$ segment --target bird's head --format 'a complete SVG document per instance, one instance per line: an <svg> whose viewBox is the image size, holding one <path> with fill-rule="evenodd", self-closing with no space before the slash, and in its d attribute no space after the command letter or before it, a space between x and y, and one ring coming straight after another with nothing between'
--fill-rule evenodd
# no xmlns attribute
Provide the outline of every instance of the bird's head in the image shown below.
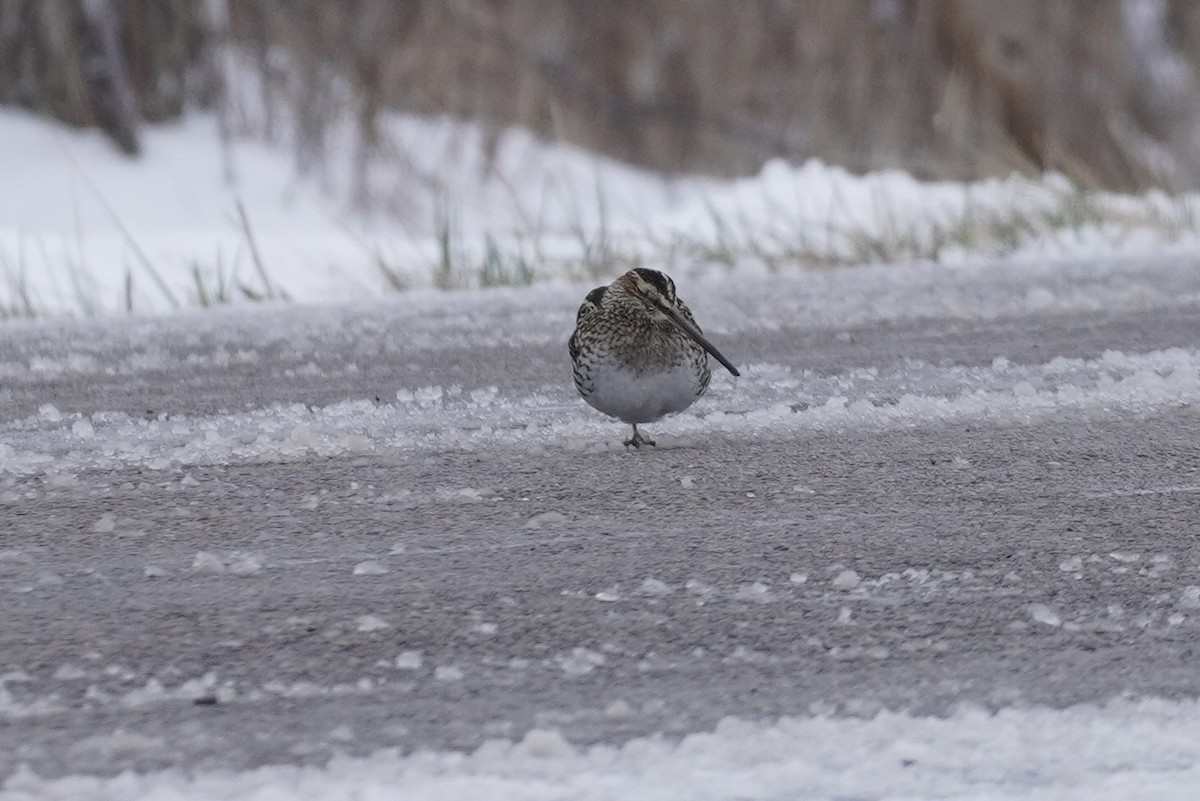
<svg viewBox="0 0 1200 801"><path fill-rule="evenodd" d="M705 338L682 302L678 300L673 280L663 272L641 267L628 271L613 282L607 291L641 301L656 318L668 320L715 358L734 376L740 375L739 371Z"/></svg>

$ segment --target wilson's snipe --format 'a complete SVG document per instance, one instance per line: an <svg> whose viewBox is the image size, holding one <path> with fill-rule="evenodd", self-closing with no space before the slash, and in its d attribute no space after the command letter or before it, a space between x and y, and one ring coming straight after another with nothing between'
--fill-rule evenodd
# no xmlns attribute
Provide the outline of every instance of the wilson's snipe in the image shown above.
<svg viewBox="0 0 1200 801"><path fill-rule="evenodd" d="M708 361L709 353L737 377L740 372L704 337L686 304L676 296L674 281L660 271L638 267L617 278L611 285L590 291L578 311L576 328L568 343L573 364L575 384L583 399L595 409L633 425L633 436L624 442L625 446L655 445L639 433L637 426L686 409L706 391L711 377Z"/></svg>

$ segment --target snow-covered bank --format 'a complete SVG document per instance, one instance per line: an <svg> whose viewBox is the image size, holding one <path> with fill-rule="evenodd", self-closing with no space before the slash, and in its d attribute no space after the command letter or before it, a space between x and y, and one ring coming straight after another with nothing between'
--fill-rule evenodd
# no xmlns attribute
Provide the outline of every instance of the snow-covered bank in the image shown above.
<svg viewBox="0 0 1200 801"><path fill-rule="evenodd" d="M794 166L772 161L756 176L731 182L691 176L660 177L565 146L546 144L517 129L503 133L494 141L477 125L400 116L385 120L391 155L374 157L369 180L372 213L353 212L346 156L329 165L323 176L298 177L288 149L238 139L223 144L213 117L202 115L146 130L144 158L133 162L115 154L100 134L70 130L16 111L0 109L0 171L7 191L0 193L0 309L5 315L160 311L275 296L303 303L328 303L376 297L399 288L607 279L634 263L650 263L678 273L931 259L955 265L1003 253L1046 258L1195 249L1198 242L1190 198L1083 196L1059 178L991 180L973 184L923 183L897 171L857 177L817 162Z"/></svg>
<svg viewBox="0 0 1200 801"><path fill-rule="evenodd" d="M721 801L737 799L822 799L845 798L910 799L954 798L963 801L1126 801L1131 798L1192 799L1200 782L1200 710L1196 703L1151 700L1062 709L1007 709L994 714L968 707L943 720L885 712L868 719L796 718L763 725L726 718L712 733L693 734L676 743L660 738L637 739L620 746L574 747L554 731L533 731L519 742L491 741L472 753L420 752L406 756L387 751L365 758L337 758L324 768L267 767L243 773L170 771L105 779L85 777L44 780L29 772L12 776L0 791L2 801L36 801L71 798L75 801L188 801L203 799L404 799L408 801L479 798L501 801L566 799L601 801L636 798L645 801Z"/></svg>

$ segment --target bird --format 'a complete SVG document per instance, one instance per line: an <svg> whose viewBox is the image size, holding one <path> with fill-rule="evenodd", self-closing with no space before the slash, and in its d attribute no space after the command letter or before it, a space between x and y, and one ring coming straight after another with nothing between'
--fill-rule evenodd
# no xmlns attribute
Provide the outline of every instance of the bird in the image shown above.
<svg viewBox="0 0 1200 801"><path fill-rule="evenodd" d="M632 425L632 436L623 443L627 448L657 444L640 433L637 426L685 410L706 392L711 378L708 356L712 356L734 376L740 376L739 370L706 339L688 307L677 295L674 281L662 271L640 267L628 271L608 285L591 289L577 311L575 329L568 341L575 386L586 403L603 413Z"/></svg>

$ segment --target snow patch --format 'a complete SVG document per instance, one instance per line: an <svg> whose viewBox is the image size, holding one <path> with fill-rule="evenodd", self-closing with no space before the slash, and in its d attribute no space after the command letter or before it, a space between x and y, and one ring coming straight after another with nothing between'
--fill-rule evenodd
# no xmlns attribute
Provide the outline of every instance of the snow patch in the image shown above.
<svg viewBox="0 0 1200 801"><path fill-rule="evenodd" d="M1191 801L1200 782L1200 737L1196 736L1197 701L1144 700L1060 709L1008 709L993 713L967 706L945 718L918 717L885 711L863 718L785 718L771 724L726 718L711 731L674 740L656 736L614 745L577 746L554 729L534 729L517 741L491 740L469 754L424 750L404 756L388 749L363 758L336 757L323 767L273 766L243 772L171 770L103 778L78 776L46 780L24 767L4 782L0 800L19 801L142 799L146 801L189 801L212 798L318 798L333 801L381 801L401 795L413 801L453 798L483 798L500 801L567 798L594 801L638 798L659 801L731 801L735 799L831 798L986 799L1020 798L1024 801L1126 801L1131 798ZM157 745L135 734L83 743L81 747L102 753L140 753ZM633 708L619 699L608 706L610 716L628 716Z"/></svg>

